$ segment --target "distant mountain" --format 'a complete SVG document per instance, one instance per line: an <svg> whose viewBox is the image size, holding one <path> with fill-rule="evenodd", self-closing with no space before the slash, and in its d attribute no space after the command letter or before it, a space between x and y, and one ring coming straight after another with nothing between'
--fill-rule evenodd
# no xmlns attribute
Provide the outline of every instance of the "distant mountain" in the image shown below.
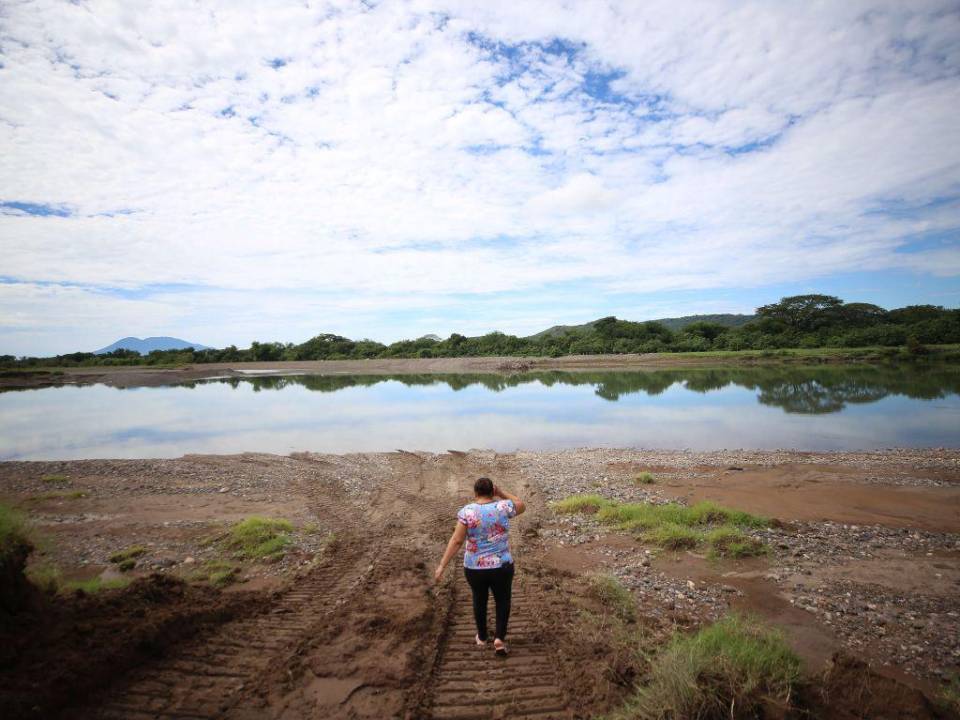
<svg viewBox="0 0 960 720"><path fill-rule="evenodd" d="M178 350L192 347L197 350L210 349L198 343L194 343L171 337L150 337L142 339L134 337L125 337L104 348L94 351L97 354L104 354L113 352L120 349L133 350L145 355L155 350Z"/></svg>
<svg viewBox="0 0 960 720"><path fill-rule="evenodd" d="M710 314L706 315L695 315L672 318L663 318L652 321L661 323L670 329L676 331L696 322L706 322L718 324L730 327L740 327L755 319L756 315L734 314ZM533 339L555 335L561 335L567 332L581 333L592 329L596 321L593 321L579 325L557 325L528 337Z"/></svg>

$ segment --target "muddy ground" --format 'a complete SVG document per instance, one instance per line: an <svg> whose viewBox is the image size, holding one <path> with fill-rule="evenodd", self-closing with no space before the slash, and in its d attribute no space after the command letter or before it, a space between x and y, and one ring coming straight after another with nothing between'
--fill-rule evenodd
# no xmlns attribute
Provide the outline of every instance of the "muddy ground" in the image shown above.
<svg viewBox="0 0 960 720"><path fill-rule="evenodd" d="M126 718L588 718L617 708L646 670L623 639L654 649L677 630L693 628L732 609L751 612L780 627L804 661L808 677L799 701L809 717L940 717L933 701L960 668L960 451L817 454L776 452L667 453L613 450L501 453L485 452L189 456L176 460L111 460L0 463L0 499L26 509L47 541L31 558L32 566L58 566L66 580L121 576L109 555L137 543L147 549L125 577L139 578L131 587L90 596L44 597L0 627L0 713L3 717ZM532 509L510 529L518 565L511 658L500 662L474 645L466 582L453 567L438 586L431 579L458 507L469 499L472 481L485 474L527 499ZM764 558L719 562L691 552L665 552L597 525L590 517L553 515L549 502L577 492L597 492L617 499L659 502L708 498L781 521L755 533L772 551ZM205 583L205 568L225 557L216 539L228 524L254 514L291 520L295 528L293 546L279 562L242 562L237 582L221 591ZM590 577L599 571L614 574L632 591L638 612L627 629L609 619L590 593ZM643 470L654 474L655 484L639 485L633 480Z"/></svg>

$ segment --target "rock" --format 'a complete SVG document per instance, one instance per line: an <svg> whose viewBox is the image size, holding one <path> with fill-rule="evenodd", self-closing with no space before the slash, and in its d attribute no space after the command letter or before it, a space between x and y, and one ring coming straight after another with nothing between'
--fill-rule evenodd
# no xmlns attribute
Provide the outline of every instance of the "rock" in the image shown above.
<svg viewBox="0 0 960 720"><path fill-rule="evenodd" d="M192 556L188 556L183 560L183 564L187 565L192 564L193 564L197 561Z"/></svg>

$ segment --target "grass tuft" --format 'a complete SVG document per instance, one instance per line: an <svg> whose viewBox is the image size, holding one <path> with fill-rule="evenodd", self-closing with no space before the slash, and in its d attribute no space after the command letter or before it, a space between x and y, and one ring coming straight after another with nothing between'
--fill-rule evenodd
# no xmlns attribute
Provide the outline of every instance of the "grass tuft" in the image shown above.
<svg viewBox="0 0 960 720"><path fill-rule="evenodd" d="M239 576L241 569L238 565L220 560L207 562L204 567L204 573L208 582L215 587L224 587L233 583Z"/></svg>
<svg viewBox="0 0 960 720"><path fill-rule="evenodd" d="M103 580L99 576L91 579L82 581L70 581L64 584L65 590L78 591L88 594L94 594L104 590L119 589L127 586L132 580L128 578L118 578L107 580Z"/></svg>
<svg viewBox="0 0 960 720"><path fill-rule="evenodd" d="M553 503L554 510L559 513L566 514L588 513L589 514L596 513L604 509L615 505L614 501L609 500L597 494L584 494L569 497Z"/></svg>
<svg viewBox="0 0 960 720"><path fill-rule="evenodd" d="M9 506L0 504L0 564L12 556L17 555L34 547L33 539L28 522L25 515L19 511Z"/></svg>
<svg viewBox="0 0 960 720"><path fill-rule="evenodd" d="M123 563L128 560L132 560L147 553L147 548L141 545L134 545L126 549L114 552L109 557L109 562L118 564Z"/></svg>
<svg viewBox="0 0 960 720"><path fill-rule="evenodd" d="M685 550L695 548L703 539L703 532L685 526L673 523L665 523L645 532L642 536L643 540L670 550Z"/></svg>
<svg viewBox="0 0 960 720"><path fill-rule="evenodd" d="M42 482L47 483L69 483L70 479L69 476L62 474L48 474L50 475L45 475L41 478Z"/></svg>
<svg viewBox="0 0 960 720"><path fill-rule="evenodd" d="M655 479L652 473L648 471L645 471L638 474L634 479L636 484L644 484L646 485L655 484Z"/></svg>
<svg viewBox="0 0 960 720"><path fill-rule="evenodd" d="M625 622L634 622L636 618L636 604L632 594L615 576L608 574L598 574L589 578L588 585L588 592L619 619Z"/></svg>
<svg viewBox="0 0 960 720"><path fill-rule="evenodd" d="M767 547L760 541L745 534L735 527L729 526L721 526L706 533L705 539L710 549L710 557L715 558L738 558L759 556L767 553Z"/></svg>
<svg viewBox="0 0 960 720"><path fill-rule="evenodd" d="M240 557L255 559L275 559L282 557L291 542L290 532L293 528L291 523L286 520L252 516L237 523L231 528L224 542L225 546Z"/></svg>
<svg viewBox="0 0 960 720"><path fill-rule="evenodd" d="M800 676L800 660L789 648L779 633L759 625L754 619L736 615L730 615L692 635L676 637L653 661L648 683L638 691L615 716L615 720L664 720L676 718L706 718L755 717L767 700L787 704L793 688Z"/></svg>
<svg viewBox="0 0 960 720"><path fill-rule="evenodd" d="M950 679L948 683L942 688L938 704L945 709L957 715L960 715L960 675L955 674Z"/></svg>
<svg viewBox="0 0 960 720"><path fill-rule="evenodd" d="M644 541L672 550L691 549L705 543L709 545L712 556L720 558L756 556L766 552L766 545L743 533L741 529L767 527L771 522L767 518L721 506L711 501L702 501L690 507L673 502L660 505L645 503L621 503L606 499L598 495L579 495L567 498L554 504L556 511L567 513L595 513L598 521L624 531L639 533Z"/></svg>
<svg viewBox="0 0 960 720"><path fill-rule="evenodd" d="M50 595L54 595L61 589L62 581L61 572L54 564L47 562L40 562L30 566L26 571L26 575L29 581L37 588L43 592Z"/></svg>
<svg viewBox="0 0 960 720"><path fill-rule="evenodd" d="M40 501L62 499L79 499L86 498L89 493L83 490L55 490L32 496L28 499L35 501Z"/></svg>

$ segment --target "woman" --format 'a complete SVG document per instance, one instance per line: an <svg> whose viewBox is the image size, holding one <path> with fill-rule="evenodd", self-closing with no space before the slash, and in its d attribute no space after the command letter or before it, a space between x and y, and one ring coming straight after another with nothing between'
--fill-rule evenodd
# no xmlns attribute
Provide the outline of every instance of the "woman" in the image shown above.
<svg viewBox="0 0 960 720"><path fill-rule="evenodd" d="M494 485L489 478L481 477L474 484L475 499L457 513L457 525L449 541L442 559L435 572L435 580L439 582L448 564L465 542L464 571L472 592L473 608L477 631L475 643L483 648L487 642L487 605L489 591L493 592L496 609L496 626L493 645L497 655L506 656L508 651L505 641L509 617L514 566L508 540L509 518L524 512L526 504L517 497Z"/></svg>

